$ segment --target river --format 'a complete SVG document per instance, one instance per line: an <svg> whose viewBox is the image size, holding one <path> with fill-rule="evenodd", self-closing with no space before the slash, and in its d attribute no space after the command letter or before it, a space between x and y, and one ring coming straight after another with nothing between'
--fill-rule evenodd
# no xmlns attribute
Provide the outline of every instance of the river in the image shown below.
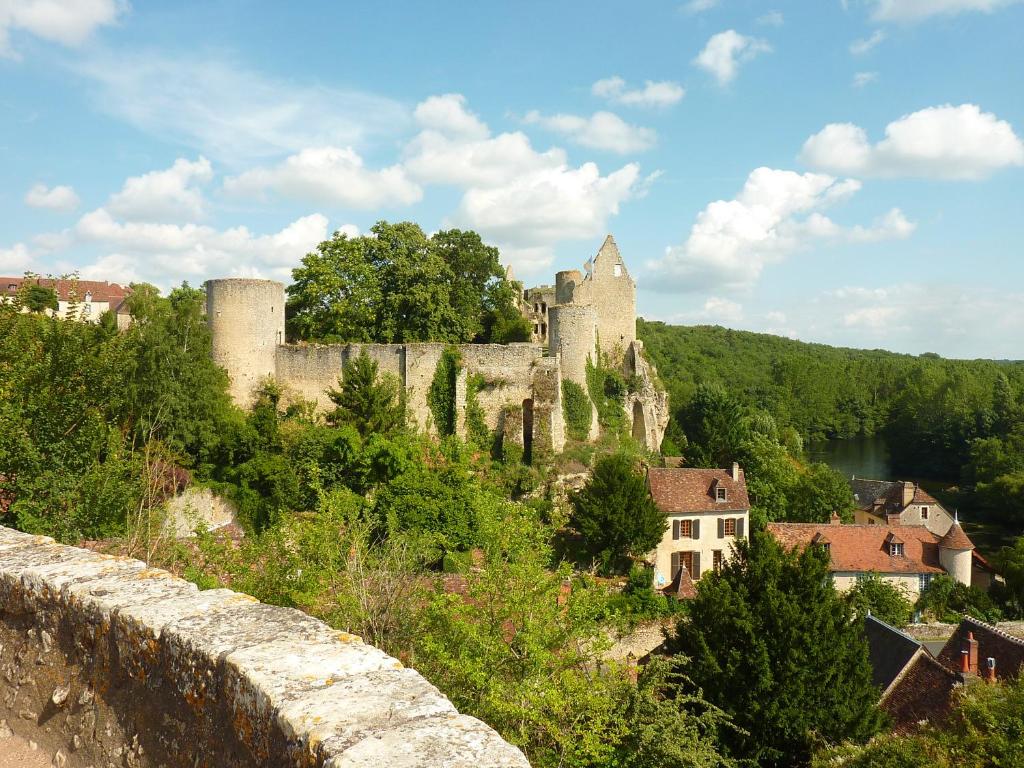
<svg viewBox="0 0 1024 768"><path fill-rule="evenodd" d="M812 461L826 463L844 475L849 480L853 476L870 479L888 480L897 478L892 477L889 451L884 438L879 435L869 437L862 436L846 439L834 439L808 443L805 450Z"/></svg>

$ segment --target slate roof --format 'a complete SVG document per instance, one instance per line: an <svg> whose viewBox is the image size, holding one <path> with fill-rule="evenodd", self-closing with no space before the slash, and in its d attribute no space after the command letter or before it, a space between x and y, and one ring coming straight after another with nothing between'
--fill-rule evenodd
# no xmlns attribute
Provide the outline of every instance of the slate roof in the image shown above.
<svg viewBox="0 0 1024 768"><path fill-rule="evenodd" d="M881 691L886 691L919 651L927 652L923 645L906 634L874 616L868 615L864 621L864 631L868 644L873 682Z"/></svg>
<svg viewBox="0 0 1024 768"><path fill-rule="evenodd" d="M69 301L73 290L79 303L83 301L86 294L91 293L93 302L106 302L113 308L117 308L132 291L118 284L104 281L77 280L69 280L46 278L0 277L0 295L14 295L24 282L34 283L53 288L60 300Z"/></svg>
<svg viewBox="0 0 1024 768"><path fill-rule="evenodd" d="M983 674L985 667L986 659L991 657L996 659L996 675L1000 678L1016 676L1024 665L1024 639L1016 638L990 625L973 618L965 616L938 656L938 661L951 670L959 670L961 653L965 645L968 632L973 633L974 638L978 643L978 664Z"/></svg>
<svg viewBox="0 0 1024 768"><path fill-rule="evenodd" d="M904 481L871 480L853 477L850 482L851 488L855 496L858 508L869 511L881 516L902 512L908 505L903 505L903 491ZM931 504L942 506L934 497L915 483L913 495L910 504Z"/></svg>
<svg viewBox="0 0 1024 768"><path fill-rule="evenodd" d="M656 505L665 514L709 512L746 512L750 507L743 470L739 470L739 479L734 482L730 470L690 468L649 468L647 477L649 490ZM727 500L721 502L716 501L714 487L726 487Z"/></svg>
<svg viewBox="0 0 1024 768"><path fill-rule="evenodd" d="M854 525L842 525L807 523L769 523L766 528L786 549L807 546L818 533L828 539L831 560L830 570L834 572L865 572L914 574L919 573L945 573L939 562L938 545L939 537L922 526ZM887 541L892 535L903 541L904 556L891 556Z"/></svg>

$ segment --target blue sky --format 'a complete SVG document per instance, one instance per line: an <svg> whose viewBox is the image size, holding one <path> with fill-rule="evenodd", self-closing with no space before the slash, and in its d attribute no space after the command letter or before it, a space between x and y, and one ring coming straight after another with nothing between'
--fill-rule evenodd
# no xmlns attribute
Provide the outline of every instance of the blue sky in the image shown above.
<svg viewBox="0 0 1024 768"><path fill-rule="evenodd" d="M333 231L364 232L378 219L414 219L428 231L454 226L479 230L527 284L551 282L556 269L577 268L613 232L639 286L640 314L674 323L714 323L828 343L965 357L1024 358L1024 58L1020 53L1024 4L1010 0L892 0L613 2L422 3L122 2L115 0L0 0L0 274L79 272L88 278L173 284L229 274L286 278L304 254Z"/></svg>

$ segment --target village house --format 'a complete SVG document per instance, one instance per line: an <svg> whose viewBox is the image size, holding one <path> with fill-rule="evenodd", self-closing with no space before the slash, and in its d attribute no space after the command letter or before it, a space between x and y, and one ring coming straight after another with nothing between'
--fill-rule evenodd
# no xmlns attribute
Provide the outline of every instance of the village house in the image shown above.
<svg viewBox="0 0 1024 768"><path fill-rule="evenodd" d="M901 525L921 525L940 536L945 535L952 525L955 518L935 498L917 484L909 481L892 481L861 479L854 476L850 481L855 501L854 522L858 524L886 525L891 516L897 516Z"/></svg>
<svg viewBox="0 0 1024 768"><path fill-rule="evenodd" d="M647 485L655 505L668 519L669 524L661 541L650 557L654 564L654 584L657 589L669 587L685 598L692 590L692 583L709 570L717 570L730 555L733 542L746 536L749 529L749 502L743 470L735 462L730 469L670 468L652 468L648 470Z"/></svg>
<svg viewBox="0 0 1024 768"><path fill-rule="evenodd" d="M983 561L975 557L973 544L955 519L944 535L940 536L922 525L904 525L899 522L899 515L890 515L885 525L867 524L843 525L836 514L828 524L804 523L768 523L767 530L786 548L820 546L829 553L831 571L836 588L844 592L873 572L902 591L908 599L915 600L936 575L945 574L968 586L972 584L974 571L979 571L978 581L984 589L989 585L990 576Z"/></svg>
<svg viewBox="0 0 1024 768"><path fill-rule="evenodd" d="M941 725L953 707L953 693L958 686L977 684L1016 677L1024 665L1024 640L1009 635L995 627L970 617L964 617L937 657L933 656L923 644L901 631L869 614L864 624L874 682L881 692L879 706L888 716L896 733L907 733L926 723Z"/></svg>
<svg viewBox="0 0 1024 768"><path fill-rule="evenodd" d="M36 284L53 290L59 303L56 311L48 310L47 314L64 319L75 319L87 322L98 322L103 314L109 310L113 310L117 316L118 327L124 327L131 321L125 302L131 290L115 283L72 279L61 279L34 277L0 277L0 302L11 303L26 284Z"/></svg>

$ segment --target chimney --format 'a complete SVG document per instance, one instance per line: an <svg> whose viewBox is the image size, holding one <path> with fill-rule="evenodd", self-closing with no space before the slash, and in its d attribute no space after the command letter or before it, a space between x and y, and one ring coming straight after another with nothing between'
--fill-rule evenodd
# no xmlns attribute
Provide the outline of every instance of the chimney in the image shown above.
<svg viewBox="0 0 1024 768"><path fill-rule="evenodd" d="M916 488L916 484L906 481L902 481L902 507L906 507L912 502Z"/></svg>
<svg viewBox="0 0 1024 768"><path fill-rule="evenodd" d="M972 674L978 674L978 642L974 637L973 632L969 632L962 651L962 656L966 661L967 667L966 671Z"/></svg>
<svg viewBox="0 0 1024 768"><path fill-rule="evenodd" d="M891 513L886 516L887 521L887 525L892 526L899 526L901 522L901 517L900 513Z"/></svg>
<svg viewBox="0 0 1024 768"><path fill-rule="evenodd" d="M986 661L986 669L985 680L990 683L996 683L996 661L994 657L988 657Z"/></svg>
<svg viewBox="0 0 1024 768"><path fill-rule="evenodd" d="M739 482L739 472L740 470L738 462L733 462L731 475L734 482Z"/></svg>
<svg viewBox="0 0 1024 768"><path fill-rule="evenodd" d="M830 518L830 524L833 526L837 526L841 525L842 521L841 517L837 512L833 512Z"/></svg>

